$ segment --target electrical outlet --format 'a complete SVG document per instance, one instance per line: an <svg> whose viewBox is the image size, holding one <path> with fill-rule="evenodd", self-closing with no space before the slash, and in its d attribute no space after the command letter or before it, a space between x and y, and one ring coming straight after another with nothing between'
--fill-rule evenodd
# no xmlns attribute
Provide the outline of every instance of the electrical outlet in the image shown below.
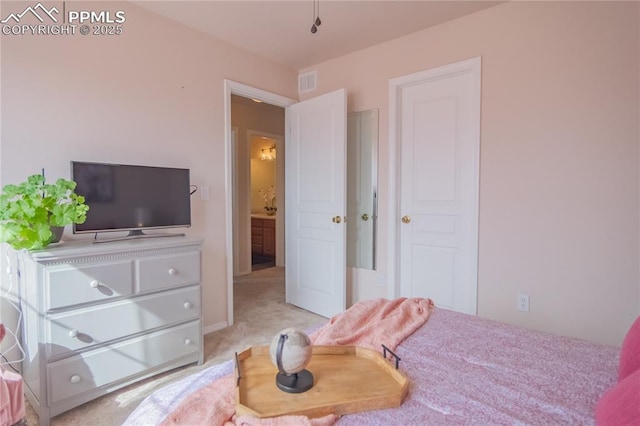
<svg viewBox="0 0 640 426"><path fill-rule="evenodd" d="M517 297L517 310L520 311L525 312L529 312L529 295L525 294L518 294Z"/></svg>

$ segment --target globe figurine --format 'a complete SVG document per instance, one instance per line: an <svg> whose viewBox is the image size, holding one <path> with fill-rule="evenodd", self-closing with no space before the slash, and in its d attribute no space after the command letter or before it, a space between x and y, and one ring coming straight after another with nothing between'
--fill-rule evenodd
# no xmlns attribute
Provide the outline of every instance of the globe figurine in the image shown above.
<svg viewBox="0 0 640 426"><path fill-rule="evenodd" d="M270 347L270 357L273 364L277 367L279 372L276 376L276 384L279 389L285 392L292 393L301 393L313 388L313 375L306 368L310 361L312 353L312 346L309 337L302 331L292 328L287 328L276 334L272 340Z"/></svg>

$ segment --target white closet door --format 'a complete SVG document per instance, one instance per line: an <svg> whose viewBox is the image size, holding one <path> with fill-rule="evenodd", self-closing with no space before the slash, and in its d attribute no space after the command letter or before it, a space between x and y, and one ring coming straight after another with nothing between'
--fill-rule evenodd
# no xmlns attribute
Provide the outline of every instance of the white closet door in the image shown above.
<svg viewBox="0 0 640 426"><path fill-rule="evenodd" d="M437 306L476 315L477 291L479 158L480 96L480 60L478 58L403 78L396 86L397 106L400 110L397 136L400 142L399 233L399 264L400 292L403 297L431 297Z"/></svg>

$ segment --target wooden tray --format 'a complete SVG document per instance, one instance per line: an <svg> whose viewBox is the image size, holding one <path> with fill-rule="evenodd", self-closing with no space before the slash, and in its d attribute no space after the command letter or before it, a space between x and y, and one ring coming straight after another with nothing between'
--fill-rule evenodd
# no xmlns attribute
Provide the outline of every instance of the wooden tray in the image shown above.
<svg viewBox="0 0 640 426"><path fill-rule="evenodd" d="M238 382L236 389L236 414L241 415L251 415L259 418L286 415L305 415L311 418L323 416L332 413L339 415L363 411L397 407L401 405L408 391L409 380L378 352L365 348L350 346L313 346L312 357L307 368L314 376L314 387L303 393L286 393L277 388L275 378L278 371L270 359L268 346L250 348L237 354L236 375Z"/></svg>

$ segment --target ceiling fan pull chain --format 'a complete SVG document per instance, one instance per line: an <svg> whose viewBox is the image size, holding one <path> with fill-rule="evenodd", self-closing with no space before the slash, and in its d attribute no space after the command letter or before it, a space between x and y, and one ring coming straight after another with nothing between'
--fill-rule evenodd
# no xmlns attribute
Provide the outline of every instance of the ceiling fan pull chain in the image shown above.
<svg viewBox="0 0 640 426"><path fill-rule="evenodd" d="M317 12L315 20L315 24L318 28L320 26L322 22L319 15L320 14L319 9L319 1L321 0L316 0L317 2Z"/></svg>
<svg viewBox="0 0 640 426"><path fill-rule="evenodd" d="M319 16L319 0L313 0L313 21L311 29L311 33L314 34L316 33L318 28L317 27L321 25L321 20ZM317 14L316 11L316 6L317 8Z"/></svg>

